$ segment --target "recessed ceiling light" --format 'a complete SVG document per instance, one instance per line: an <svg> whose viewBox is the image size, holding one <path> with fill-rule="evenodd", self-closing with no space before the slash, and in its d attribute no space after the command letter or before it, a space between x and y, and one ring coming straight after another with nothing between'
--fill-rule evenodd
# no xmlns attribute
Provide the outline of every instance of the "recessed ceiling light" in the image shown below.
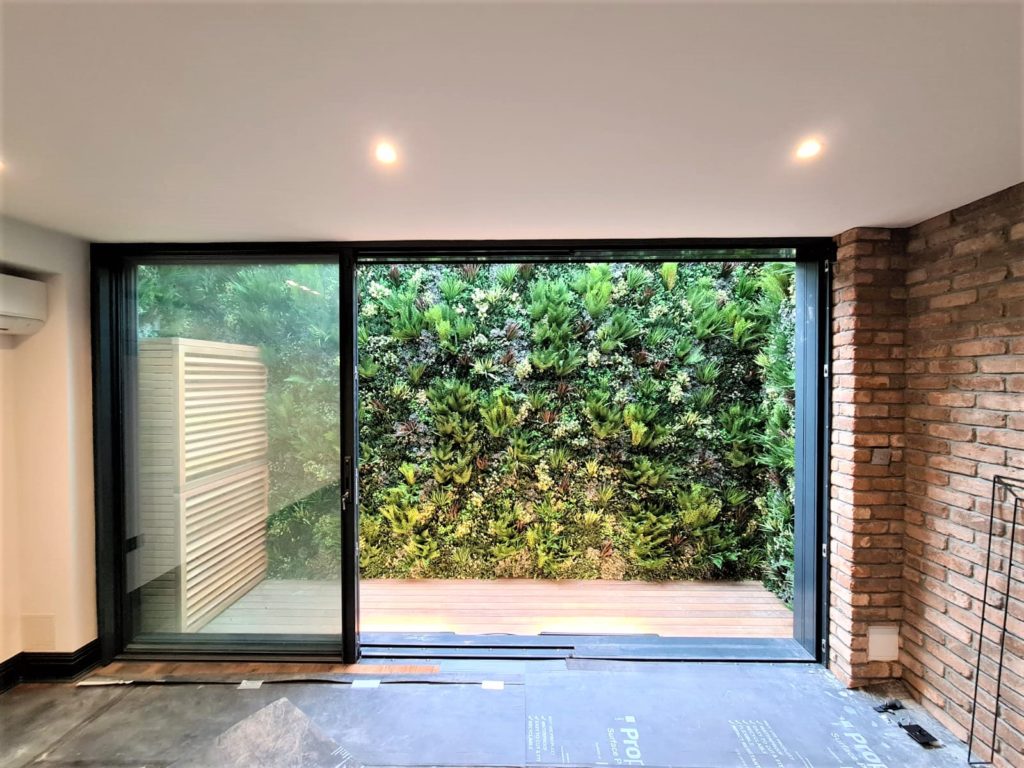
<svg viewBox="0 0 1024 768"><path fill-rule="evenodd" d="M823 148L822 142L816 138L807 138L799 144L796 150L796 157L800 159L810 159L815 157L820 154Z"/></svg>
<svg viewBox="0 0 1024 768"><path fill-rule="evenodd" d="M390 165L394 164L398 158L398 154L396 148L392 143L385 141L380 141L375 148L375 157L380 164Z"/></svg>

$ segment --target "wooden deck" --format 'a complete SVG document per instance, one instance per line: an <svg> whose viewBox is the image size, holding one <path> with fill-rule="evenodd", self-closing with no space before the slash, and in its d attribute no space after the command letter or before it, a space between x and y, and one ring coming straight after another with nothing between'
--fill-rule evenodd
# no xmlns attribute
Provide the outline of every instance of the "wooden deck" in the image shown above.
<svg viewBox="0 0 1024 768"><path fill-rule="evenodd" d="M362 580L360 590L362 632L452 632L462 634L507 634L534 635L542 632L630 634L649 633L678 637L735 637L792 638L792 611L758 582L722 582L554 581L505 579L501 580ZM338 633L340 629L340 588L336 582L267 579L260 583L200 630L207 633Z"/></svg>

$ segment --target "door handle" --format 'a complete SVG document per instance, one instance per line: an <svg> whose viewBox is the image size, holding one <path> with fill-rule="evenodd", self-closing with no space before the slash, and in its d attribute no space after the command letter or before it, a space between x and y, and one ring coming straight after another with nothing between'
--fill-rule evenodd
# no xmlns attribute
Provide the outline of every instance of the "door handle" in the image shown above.
<svg viewBox="0 0 1024 768"><path fill-rule="evenodd" d="M352 487L353 483L352 470L352 460L351 456L345 456L342 482L343 484L341 499L342 508L347 507L347 503L352 497Z"/></svg>

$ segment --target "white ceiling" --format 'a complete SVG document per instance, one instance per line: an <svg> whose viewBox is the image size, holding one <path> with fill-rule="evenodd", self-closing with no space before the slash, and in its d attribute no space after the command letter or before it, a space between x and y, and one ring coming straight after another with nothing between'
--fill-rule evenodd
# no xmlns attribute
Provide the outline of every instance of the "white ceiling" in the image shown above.
<svg viewBox="0 0 1024 768"><path fill-rule="evenodd" d="M831 235L855 225L905 225L1022 181L1022 19L1018 3L780 3L464 4L22 3L3 4L2 200L5 213L89 238L108 241L475 238L771 236ZM371 161L373 142L391 137L403 155L399 167L384 171ZM792 148L809 133L823 136L827 151L814 163L794 163Z"/></svg>

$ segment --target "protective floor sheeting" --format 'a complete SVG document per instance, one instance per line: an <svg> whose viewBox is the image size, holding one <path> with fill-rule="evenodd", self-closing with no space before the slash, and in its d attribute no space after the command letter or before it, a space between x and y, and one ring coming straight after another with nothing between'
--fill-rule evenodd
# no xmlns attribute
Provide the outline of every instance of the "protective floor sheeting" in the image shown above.
<svg viewBox="0 0 1024 768"><path fill-rule="evenodd" d="M362 768L349 753L330 739L312 720L285 698L281 698L244 719L217 738L210 747L174 763L172 768L205 768L210 765L224 768L248 768L267 765L328 766L335 768Z"/></svg>
<svg viewBox="0 0 1024 768"><path fill-rule="evenodd" d="M0 720L4 725L0 765L87 766L145 765L157 768L328 766L335 768L387 766L551 766L638 765L687 768L959 768L967 761L963 745L907 699L908 710L882 716L871 709L879 698L863 692L846 690L820 666L799 664L738 664L623 663L579 660L572 669L552 669L552 665L494 668L462 662L433 679L352 679L321 683L255 682L249 686L196 684L118 686L105 689L26 685L0 697ZM897 726L899 720L918 722L942 740L942 748L924 749ZM61 721L45 744L47 708L78 712L78 722Z"/></svg>

